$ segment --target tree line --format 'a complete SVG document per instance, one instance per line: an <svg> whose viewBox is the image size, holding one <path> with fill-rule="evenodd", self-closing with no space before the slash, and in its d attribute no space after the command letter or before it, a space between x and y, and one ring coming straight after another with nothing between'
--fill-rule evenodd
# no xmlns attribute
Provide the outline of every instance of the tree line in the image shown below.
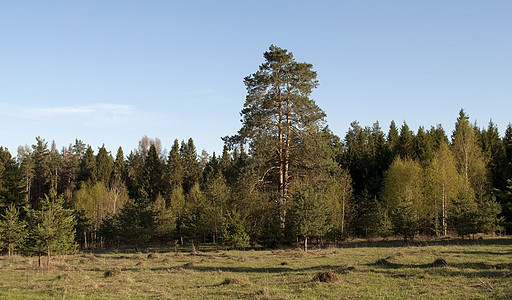
<svg viewBox="0 0 512 300"><path fill-rule="evenodd" d="M296 62L291 52L272 45L264 55L265 61L257 71L244 79L247 95L242 111L242 126L236 134L224 137L225 145L221 154L198 153L192 138L187 141L175 140L169 152L165 151L160 140L144 136L127 156L120 146L115 154L102 146L97 151L80 140L60 149L37 136L34 145L19 147L16 157L0 146L0 248L9 254L21 251L42 256L73 251L78 248L131 246L139 248L152 243L164 245L214 243L230 247L265 246L271 247L301 243L306 250L312 237L321 242L336 243L350 237L384 237L400 234L406 241L418 235L439 236L454 234L466 236L482 233L509 233L512 229L512 124L508 126L502 138L492 120L486 129L471 123L465 111L460 111L452 135L448 137L441 125L427 129L421 127L414 133L405 122L398 128L392 121L386 135L377 122L364 128L354 121L342 139L328 129L325 112L310 98L311 91L319 85L312 64Z"/></svg>

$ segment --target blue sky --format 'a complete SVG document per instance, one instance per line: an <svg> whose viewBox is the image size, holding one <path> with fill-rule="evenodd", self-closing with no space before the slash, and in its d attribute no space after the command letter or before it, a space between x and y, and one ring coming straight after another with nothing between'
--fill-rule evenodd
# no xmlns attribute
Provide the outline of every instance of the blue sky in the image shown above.
<svg viewBox="0 0 512 300"><path fill-rule="evenodd" d="M103 144L114 154L120 145L126 153L136 148L143 135L160 138L168 150L174 139L193 138L199 151L218 152L223 148L220 137L234 134L241 127L239 114L245 99L244 77L255 72L263 61L263 54L271 43L292 51L297 61L313 63L320 85L311 96L327 114L328 124L334 133L343 138L352 120L368 127L377 120L386 133L391 119L399 125L405 120L412 129L441 124L450 135L461 107L480 126L486 126L491 118L502 134L512 118L512 1L165 1L0 1L0 144L15 154L18 145L33 144L36 136L55 141L59 148L80 139L96 149Z"/></svg>

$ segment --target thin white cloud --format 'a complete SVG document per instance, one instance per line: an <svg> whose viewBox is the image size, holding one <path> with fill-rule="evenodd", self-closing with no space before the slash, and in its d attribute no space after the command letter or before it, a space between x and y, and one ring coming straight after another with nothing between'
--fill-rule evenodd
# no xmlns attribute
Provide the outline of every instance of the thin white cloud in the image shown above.
<svg viewBox="0 0 512 300"><path fill-rule="evenodd" d="M72 119L83 126L98 127L102 127L108 125L114 125L124 123L128 123L135 124L139 122L149 122L154 123L161 119L157 114L143 111L132 105L126 104L99 103L86 105L56 106L24 106L7 103L0 103L0 115L37 121L44 121Z"/></svg>
<svg viewBox="0 0 512 300"><path fill-rule="evenodd" d="M79 114L90 113L94 112L94 109L90 107L71 107L50 107L46 108L36 107L22 109L21 114L22 116L33 117L37 118L40 117L53 116L60 115Z"/></svg>

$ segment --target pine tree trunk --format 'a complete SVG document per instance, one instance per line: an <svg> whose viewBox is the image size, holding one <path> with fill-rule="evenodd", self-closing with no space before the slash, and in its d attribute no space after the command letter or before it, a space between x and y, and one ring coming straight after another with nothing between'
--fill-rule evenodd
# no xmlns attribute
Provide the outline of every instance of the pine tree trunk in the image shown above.
<svg viewBox="0 0 512 300"><path fill-rule="evenodd" d="M308 236L305 236L304 239L304 251L307 252L308 252Z"/></svg>
<svg viewBox="0 0 512 300"><path fill-rule="evenodd" d="M284 241L284 235L286 215L286 207L285 209L286 201L286 172L285 170L286 164L285 160L283 156L285 149L284 139L283 134L283 103L280 85L278 83L278 107L279 111L278 122L278 133L279 147L278 151L279 171L279 190L280 194L279 205L279 213L281 233L280 236Z"/></svg>

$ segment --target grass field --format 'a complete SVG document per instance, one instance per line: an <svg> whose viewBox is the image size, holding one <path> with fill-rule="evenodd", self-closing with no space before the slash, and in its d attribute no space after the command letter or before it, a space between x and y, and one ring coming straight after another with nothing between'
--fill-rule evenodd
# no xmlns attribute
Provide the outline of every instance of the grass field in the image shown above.
<svg viewBox="0 0 512 300"><path fill-rule="evenodd" d="M186 252L174 253L174 249L151 249L147 253L93 252L54 258L51 270L37 269L37 257L0 257L0 299L170 299L193 298L213 299L224 298L275 299L423 298L512 299L512 238L496 238L473 241L460 240L420 242L405 246L395 241L368 242L364 241L347 243L338 248L314 250L307 253L294 249L287 250L229 251L218 250L200 251L196 256ZM327 278L334 282L322 282L318 280L318 273L329 272Z"/></svg>

